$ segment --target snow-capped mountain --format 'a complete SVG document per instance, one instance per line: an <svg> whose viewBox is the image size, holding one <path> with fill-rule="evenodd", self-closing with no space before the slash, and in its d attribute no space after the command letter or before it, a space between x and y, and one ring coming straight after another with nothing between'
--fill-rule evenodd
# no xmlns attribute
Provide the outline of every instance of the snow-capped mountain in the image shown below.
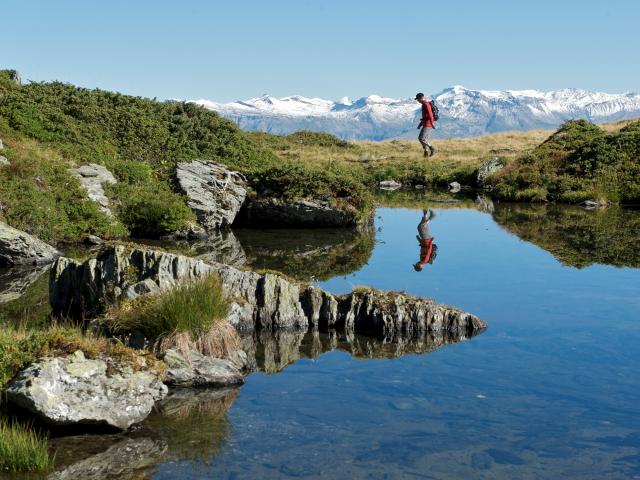
<svg viewBox="0 0 640 480"><path fill-rule="evenodd" d="M585 118L597 123L612 121L640 116L640 95L635 93L617 94L600 93L577 89L567 89L545 92L535 90L509 91L470 90L460 86L454 86L432 96L440 109L441 116L435 134L440 138L474 136L502 131L540 129L553 129L568 119ZM232 120L245 130L285 134L300 130L324 131L345 139L374 140L411 137L415 136L419 115L419 105L412 99L393 99L373 95L353 101L345 97L337 101L295 96L280 98L265 95L257 98L229 103L219 103L202 99L193 102L215 111Z"/></svg>

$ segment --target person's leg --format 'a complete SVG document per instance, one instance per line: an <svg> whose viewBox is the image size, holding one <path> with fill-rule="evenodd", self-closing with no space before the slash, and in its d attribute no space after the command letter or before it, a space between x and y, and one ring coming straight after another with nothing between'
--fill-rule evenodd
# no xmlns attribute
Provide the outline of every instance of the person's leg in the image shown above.
<svg viewBox="0 0 640 480"><path fill-rule="evenodd" d="M427 141L429 134L429 128L427 127L422 127L418 139L422 146L426 156L430 155L430 149L429 144Z"/></svg>

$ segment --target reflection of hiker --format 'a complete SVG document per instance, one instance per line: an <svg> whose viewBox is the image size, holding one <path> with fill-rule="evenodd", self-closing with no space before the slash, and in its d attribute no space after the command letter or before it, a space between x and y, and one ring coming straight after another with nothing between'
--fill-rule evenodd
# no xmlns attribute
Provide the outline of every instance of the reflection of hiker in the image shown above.
<svg viewBox="0 0 640 480"><path fill-rule="evenodd" d="M418 239L420 246L420 259L414 266L415 271L421 271L426 264L432 264L437 255L437 245L433 242L434 238L429 234L429 222L435 217L435 213L428 209L423 211L423 216L418 226L418 235L415 237Z"/></svg>
<svg viewBox="0 0 640 480"><path fill-rule="evenodd" d="M437 148L428 142L428 139L434 127L435 117L431 102L426 99L423 93L418 93L414 99L422 105L421 115L421 120L417 128L421 130L418 138L424 150L424 157L434 156L437 152Z"/></svg>

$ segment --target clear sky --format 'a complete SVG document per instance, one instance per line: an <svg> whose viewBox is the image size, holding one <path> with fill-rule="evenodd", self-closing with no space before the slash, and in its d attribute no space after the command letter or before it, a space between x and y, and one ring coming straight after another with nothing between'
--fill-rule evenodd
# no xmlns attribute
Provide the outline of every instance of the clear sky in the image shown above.
<svg viewBox="0 0 640 480"><path fill-rule="evenodd" d="M339 1L282 0L168 1L160 0L3 0L0 6L1 31L0 66L19 70L25 80L57 80L149 97L228 101L268 94L279 96L298 94L333 99L374 94L407 98L419 90L429 94L455 84L484 89L551 89L575 87L611 92L640 91L640 2L636 0L448 0Z"/></svg>

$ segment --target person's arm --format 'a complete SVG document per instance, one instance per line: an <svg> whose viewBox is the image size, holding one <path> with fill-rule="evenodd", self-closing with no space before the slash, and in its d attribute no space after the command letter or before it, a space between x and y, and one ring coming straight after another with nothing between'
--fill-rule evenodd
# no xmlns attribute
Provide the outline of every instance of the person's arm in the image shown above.
<svg viewBox="0 0 640 480"><path fill-rule="evenodd" d="M426 117L427 111L426 111L424 103L422 104L421 113L421 120L417 128L419 129L426 125L428 118Z"/></svg>

